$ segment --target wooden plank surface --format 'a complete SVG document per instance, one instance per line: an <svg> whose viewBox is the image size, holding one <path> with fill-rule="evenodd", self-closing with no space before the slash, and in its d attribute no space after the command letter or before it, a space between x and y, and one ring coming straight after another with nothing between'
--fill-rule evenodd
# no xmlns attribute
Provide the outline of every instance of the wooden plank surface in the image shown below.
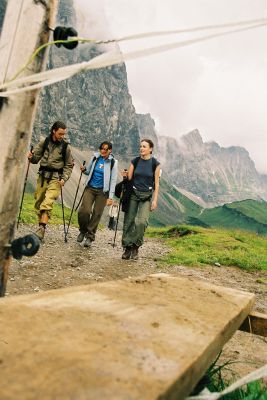
<svg viewBox="0 0 267 400"><path fill-rule="evenodd" d="M1 299L0 316L0 352L1 356L0 371L1 380L0 391L0 400L29 399L121 400L176 399L181 400L189 394L223 346L238 328L249 313L254 301L254 294L216 286L186 277L173 277L162 274L150 276L45 292L32 295L17 296Z"/></svg>

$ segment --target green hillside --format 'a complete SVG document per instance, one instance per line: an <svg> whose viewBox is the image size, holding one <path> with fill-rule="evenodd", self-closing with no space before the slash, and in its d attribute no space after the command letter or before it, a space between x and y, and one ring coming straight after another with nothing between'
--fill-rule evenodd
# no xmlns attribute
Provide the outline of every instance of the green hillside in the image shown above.
<svg viewBox="0 0 267 400"><path fill-rule="evenodd" d="M198 217L201 221L210 226L216 227L231 228L252 231L261 234L267 234L267 203L263 201L249 200L244 200L209 209L205 209ZM192 224L198 225L198 223L195 224L192 220Z"/></svg>
<svg viewBox="0 0 267 400"><path fill-rule="evenodd" d="M199 214L202 208L182 194L164 179L161 179L160 185L160 189L158 203L158 209L150 214L150 225L155 226L163 226L176 224L181 223L188 220L188 217L196 218Z"/></svg>
<svg viewBox="0 0 267 400"><path fill-rule="evenodd" d="M267 202L263 201L249 200L243 200L245 201L241 201L228 204L227 205L228 208L233 208L237 210L251 218L252 218L260 223L265 224L267 224Z"/></svg>

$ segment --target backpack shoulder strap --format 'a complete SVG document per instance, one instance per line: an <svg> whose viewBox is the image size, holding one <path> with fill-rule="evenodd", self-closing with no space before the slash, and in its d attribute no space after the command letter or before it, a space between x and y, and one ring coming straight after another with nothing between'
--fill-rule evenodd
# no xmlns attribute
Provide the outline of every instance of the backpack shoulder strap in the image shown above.
<svg viewBox="0 0 267 400"><path fill-rule="evenodd" d="M43 157L45 152L48 148L49 140L50 140L50 136L47 136L44 141L43 145L42 156Z"/></svg>
<svg viewBox="0 0 267 400"><path fill-rule="evenodd" d="M91 160L89 164L90 166L91 164L90 171L93 167L94 170L97 158L95 155L94 155Z"/></svg>
<svg viewBox="0 0 267 400"><path fill-rule="evenodd" d="M113 168L115 163L115 159L113 157L111 160L111 172Z"/></svg>
<svg viewBox="0 0 267 400"><path fill-rule="evenodd" d="M155 172L158 165L158 163L156 159L157 158L152 157L152 162L153 178L153 182L154 180L153 185L153 190L155 187Z"/></svg>
<svg viewBox="0 0 267 400"><path fill-rule="evenodd" d="M140 159L140 156L136 157L132 162L134 167L135 170Z"/></svg>
<svg viewBox="0 0 267 400"><path fill-rule="evenodd" d="M69 143L64 140L63 139L62 150L62 156L64 163L65 166L66 164L66 156L67 148L69 144Z"/></svg>
<svg viewBox="0 0 267 400"><path fill-rule="evenodd" d="M156 158L152 157L152 166L153 172L154 174L157 166L157 162ZM136 168L138 163L141 157L140 156L138 157L136 157L132 162L135 170Z"/></svg>
<svg viewBox="0 0 267 400"><path fill-rule="evenodd" d="M152 157L152 166L153 172L155 175L155 171L157 166L157 162L156 158Z"/></svg>

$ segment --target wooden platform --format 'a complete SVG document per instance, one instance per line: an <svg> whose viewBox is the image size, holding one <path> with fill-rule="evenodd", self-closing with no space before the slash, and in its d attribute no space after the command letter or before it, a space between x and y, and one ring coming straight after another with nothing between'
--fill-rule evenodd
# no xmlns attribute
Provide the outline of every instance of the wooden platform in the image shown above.
<svg viewBox="0 0 267 400"><path fill-rule="evenodd" d="M65 400L122 400L183 399L189 394L222 347L238 328L249 313L254 301L254 294L216 286L185 277L172 277L162 274L52 291L23 296L16 296L0 300L0 375L1 379L0 392L0 399Z"/></svg>

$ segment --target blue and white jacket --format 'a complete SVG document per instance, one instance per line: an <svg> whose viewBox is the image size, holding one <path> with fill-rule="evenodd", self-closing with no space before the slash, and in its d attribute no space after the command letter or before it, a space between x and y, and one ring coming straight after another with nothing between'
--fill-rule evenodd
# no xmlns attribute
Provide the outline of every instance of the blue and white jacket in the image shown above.
<svg viewBox="0 0 267 400"><path fill-rule="evenodd" d="M117 183L118 166L118 162L111 153L108 158L104 160L104 184L103 191L104 193L108 193L108 198L113 199L115 189L116 181ZM85 175L88 175L88 179L86 180L85 185L87 185L90 180L92 176L97 159L100 157L100 153L96 153L95 152L84 172ZM114 159L114 164L112 170L111 169L111 160Z"/></svg>

